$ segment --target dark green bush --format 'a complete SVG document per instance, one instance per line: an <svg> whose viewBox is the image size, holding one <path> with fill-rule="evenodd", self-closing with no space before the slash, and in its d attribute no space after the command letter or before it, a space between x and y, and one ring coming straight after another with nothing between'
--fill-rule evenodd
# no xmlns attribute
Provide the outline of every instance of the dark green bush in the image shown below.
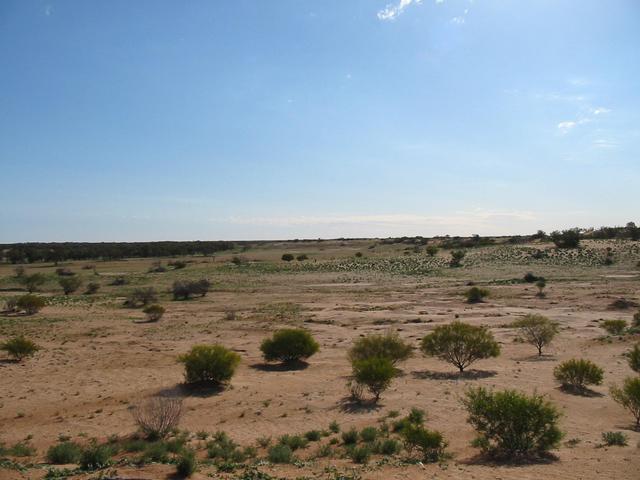
<svg viewBox="0 0 640 480"><path fill-rule="evenodd" d="M618 319L616 320L606 320L602 322L601 327L608 333L612 335L622 335L627 327L627 322L624 320Z"/></svg>
<svg viewBox="0 0 640 480"><path fill-rule="evenodd" d="M133 290L127 297L125 301L125 305L132 308L136 308L142 306L146 306L157 301L157 294L156 290L152 287L147 287L143 288L138 288Z"/></svg>
<svg viewBox="0 0 640 480"><path fill-rule="evenodd" d="M185 378L187 383L192 383L209 384L217 386L227 383L231 378L240 362L240 356L236 353L220 345L196 345L186 354L180 356L179 361L185 365Z"/></svg>
<svg viewBox="0 0 640 480"><path fill-rule="evenodd" d="M165 308L162 306L157 304L153 304L144 308L143 311L146 315L149 322L155 322L160 320L165 312Z"/></svg>
<svg viewBox="0 0 640 480"><path fill-rule="evenodd" d="M453 268L462 266L461 265L462 259L465 257L466 253L464 250L453 250L455 251L451 251L451 258L449 263L450 267L454 267Z"/></svg>
<svg viewBox="0 0 640 480"><path fill-rule="evenodd" d="M34 355L40 348L32 341L22 336L18 336L10 339L0 345L0 350L5 351L17 361L21 361L26 358Z"/></svg>
<svg viewBox="0 0 640 480"><path fill-rule="evenodd" d="M553 241L557 248L565 249L574 248L578 248L580 241L580 233L579 229L571 229L569 230L565 230L561 232L557 231L552 232L550 235L551 240Z"/></svg>
<svg viewBox="0 0 640 480"><path fill-rule="evenodd" d="M360 433L360 437L363 442L368 442L366 443L374 442L376 439L379 433L377 428L370 426L362 429Z"/></svg>
<svg viewBox="0 0 640 480"><path fill-rule="evenodd" d="M285 363L289 363L307 359L319 350L319 345L308 331L301 329L283 329L275 332L271 338L263 340L260 348L266 361L280 361Z"/></svg>
<svg viewBox="0 0 640 480"><path fill-rule="evenodd" d="M602 435L603 443L607 446L626 446L628 441L627 436L622 432L603 432Z"/></svg>
<svg viewBox="0 0 640 480"><path fill-rule="evenodd" d="M421 348L424 354L437 357L456 366L460 372L477 360L496 357L500 354L500 348L490 331L483 327L479 327L457 321L450 324L438 326L433 332L423 338Z"/></svg>
<svg viewBox="0 0 640 480"><path fill-rule="evenodd" d="M305 254L301 254L296 257L297 262L298 261L304 261L308 259L308 256Z"/></svg>
<svg viewBox="0 0 640 480"><path fill-rule="evenodd" d="M467 303L479 303L483 301L485 297L489 296L489 290L481 287L474 286L465 292L465 296L467 300Z"/></svg>
<svg viewBox="0 0 640 480"><path fill-rule="evenodd" d="M371 455L371 448L365 445L365 446L356 447L351 450L351 455L352 460L356 463L363 464L368 462Z"/></svg>
<svg viewBox="0 0 640 480"><path fill-rule="evenodd" d="M286 253L282 255L281 259L284 261L289 262L295 259L293 254Z"/></svg>
<svg viewBox="0 0 640 480"><path fill-rule="evenodd" d="M187 300L192 296L197 295L203 297L208 293L211 285L209 280L205 279L201 279L197 281L176 281L173 283L172 290L174 300Z"/></svg>
<svg viewBox="0 0 640 480"><path fill-rule="evenodd" d="M376 447L376 451L381 454L386 455L394 455L400 451L400 444L395 439L388 438L380 441Z"/></svg>
<svg viewBox="0 0 640 480"><path fill-rule="evenodd" d="M33 273L35 274L25 275L20 277L20 281L25 287L29 293L33 293L33 292L37 291L38 287L42 286L46 282L46 278L43 274L39 273Z"/></svg>
<svg viewBox="0 0 640 480"><path fill-rule="evenodd" d="M93 440L89 445L84 448L81 454L80 461L80 468L83 470L90 471L105 468L111 464L112 450L108 445L100 444Z"/></svg>
<svg viewBox="0 0 640 480"><path fill-rule="evenodd" d="M176 462L176 474L184 478L190 477L196 472L197 468L197 463L196 456L194 451L190 449L184 449L179 455Z"/></svg>
<svg viewBox="0 0 640 480"><path fill-rule="evenodd" d="M630 411L635 418L636 422L635 426L637 430L640 430L640 377L627 377L624 381L622 387L613 386L610 390L612 398L623 407Z"/></svg>
<svg viewBox="0 0 640 480"><path fill-rule="evenodd" d="M428 255L433 257L434 256L437 254L438 250L439 250L437 246L433 245L428 245L425 250Z"/></svg>
<svg viewBox="0 0 640 480"><path fill-rule="evenodd" d="M640 372L640 344L636 344L632 350L627 353L628 360L630 368L636 372Z"/></svg>
<svg viewBox="0 0 640 480"><path fill-rule="evenodd" d="M74 292L79 289L82 284L82 282L80 278L76 276L70 276L68 277L62 277L57 280L59 284L63 290L64 294L67 295Z"/></svg>
<svg viewBox="0 0 640 480"><path fill-rule="evenodd" d="M342 440L345 445L352 445L357 443L359 435L357 430L355 428L351 428L351 429L342 433Z"/></svg>
<svg viewBox="0 0 640 480"><path fill-rule="evenodd" d="M281 436L278 440L278 444L286 445L293 451L303 448L306 448L308 444L308 440L304 437L299 435L292 435L286 434Z"/></svg>
<svg viewBox="0 0 640 480"><path fill-rule="evenodd" d="M337 421L333 420L329 425L329 428L330 432L335 433L339 433L340 431L340 427Z"/></svg>
<svg viewBox="0 0 640 480"><path fill-rule="evenodd" d="M46 456L49 463L58 465L67 464L73 464L79 461L82 451L81 447L76 443L71 441L67 441L51 446L49 449Z"/></svg>
<svg viewBox="0 0 640 480"><path fill-rule="evenodd" d="M374 357L381 357L388 358L394 366L399 362L407 360L412 354L412 347L408 344L404 342L396 332L387 332L384 334L371 334L357 339L349 351L348 356L351 362L368 359Z"/></svg>
<svg viewBox="0 0 640 480"><path fill-rule="evenodd" d="M305 438L309 441L318 441L321 439L322 433L318 430L311 430L305 433Z"/></svg>
<svg viewBox="0 0 640 480"><path fill-rule="evenodd" d="M430 462L435 462L440 460L444 455L447 444L440 432L429 430L422 426L414 423L408 423L402 430L400 434L402 438L406 448L410 455L417 451L423 461Z"/></svg>
<svg viewBox="0 0 640 480"><path fill-rule="evenodd" d="M18 310L24 311L27 315L31 315L37 313L44 307L46 303L44 298L30 294L26 294L28 295L23 295L17 298L16 302L16 306Z"/></svg>
<svg viewBox="0 0 640 480"><path fill-rule="evenodd" d="M572 359L562 363L554 368L554 377L561 383L563 387L581 391L585 389L587 385L600 385L602 382L604 371L592 362L584 359Z"/></svg>
<svg viewBox="0 0 640 480"><path fill-rule="evenodd" d="M268 451L268 460L273 463L284 464L291 463L293 459L293 453L290 447L286 445L278 444L271 447Z"/></svg>
<svg viewBox="0 0 640 480"><path fill-rule="evenodd" d="M158 441L148 444L146 447L140 461L144 464L147 463L167 463L169 459L168 453L168 449L166 443L162 441Z"/></svg>
<svg viewBox="0 0 640 480"><path fill-rule="evenodd" d="M352 372L354 381L360 384L365 385L370 392L374 395L376 403L379 399L381 394L390 387L392 380L397 376L397 371L392 363L388 358L382 357L373 357L366 359L356 361L352 363Z"/></svg>
<svg viewBox="0 0 640 480"><path fill-rule="evenodd" d="M542 348L550 344L558 331L558 325L542 315L534 314L530 314L512 323L512 326L519 329L522 336L526 342L532 344L537 348L539 357L542 353Z"/></svg>
<svg viewBox="0 0 640 480"><path fill-rule="evenodd" d="M542 455L558 445L563 435L557 424L561 415L556 407L543 397L536 394L529 396L514 390L490 391L482 387L468 389L462 401L469 415L468 421L479 434L473 445L481 448L484 452L493 456L509 459Z"/></svg>
<svg viewBox="0 0 640 480"><path fill-rule="evenodd" d="M100 284L96 282L91 282L87 284L87 287L85 293L89 295L91 295L97 293L100 288Z"/></svg>

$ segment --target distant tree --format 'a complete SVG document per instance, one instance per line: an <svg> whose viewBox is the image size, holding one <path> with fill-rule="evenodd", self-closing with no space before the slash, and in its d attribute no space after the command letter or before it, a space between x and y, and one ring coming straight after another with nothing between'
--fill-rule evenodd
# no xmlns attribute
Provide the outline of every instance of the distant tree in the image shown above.
<svg viewBox="0 0 640 480"><path fill-rule="evenodd" d="M538 289L538 293L536 294L539 298L543 298L545 295L544 291L543 291L546 286L546 280L543 278L541 278L535 282L537 283L535 284Z"/></svg>
<svg viewBox="0 0 640 480"><path fill-rule="evenodd" d="M366 386L369 391L374 395L376 403L382 394L390 386L392 381L397 374L397 372L393 364L388 358L380 357L373 357L352 362L353 376L354 381L362 385Z"/></svg>
<svg viewBox="0 0 640 480"><path fill-rule="evenodd" d="M640 377L627 377L624 381L622 387L613 386L610 390L611 395L614 400L632 413L635 418L636 422L635 426L636 430L640 430Z"/></svg>
<svg viewBox="0 0 640 480"><path fill-rule="evenodd" d="M384 334L372 334L361 337L355 341L348 353L349 360L352 362L374 357L381 357L388 358L394 366L398 363L407 360L412 354L413 348L401 339L397 332L387 332Z"/></svg>
<svg viewBox="0 0 640 480"><path fill-rule="evenodd" d="M450 324L438 326L434 331L422 339L421 349L425 355L437 357L454 365L462 373L466 367L478 360L500 356L500 347L489 330L484 327L480 327L456 321Z"/></svg>
<svg viewBox="0 0 640 480"><path fill-rule="evenodd" d="M628 222L626 226L626 232L630 239L635 241L640 240L640 227L637 227L635 223L633 222Z"/></svg>
<svg viewBox="0 0 640 480"><path fill-rule="evenodd" d="M281 259L284 261L289 262L293 260L294 260L294 255L289 253L286 253L282 255Z"/></svg>
<svg viewBox="0 0 640 480"><path fill-rule="evenodd" d="M555 231L550 234L551 239L558 248L564 249L577 248L580 242L580 230L576 228L575 229L563 230L562 232L558 231Z"/></svg>
<svg viewBox="0 0 640 480"><path fill-rule="evenodd" d="M39 273L33 273L35 274L26 275L21 277L21 281L29 293L32 293L38 290L38 287L42 286L46 282L46 278L43 274Z"/></svg>
<svg viewBox="0 0 640 480"><path fill-rule="evenodd" d="M587 385L601 385L604 373L603 369L599 367L591 361L584 359L573 359L563 362L554 368L554 377L561 383L564 388L580 391L585 390Z"/></svg>
<svg viewBox="0 0 640 480"><path fill-rule="evenodd" d="M558 327L557 323L551 321L546 317L536 314L530 314L512 323L512 326L519 329L526 342L532 344L537 348L539 357L542 355L542 349L551 343L558 331Z"/></svg>
<svg viewBox="0 0 640 480"><path fill-rule="evenodd" d="M74 292L79 289L82 283L81 279L76 276L72 276L68 277L61 277L57 280L63 290L65 295L69 295L69 294Z"/></svg>
<svg viewBox="0 0 640 480"><path fill-rule="evenodd" d="M128 296L124 304L130 307L135 308L142 306L146 306L157 301L157 294L156 290L152 287L147 287L143 288L138 288L132 291Z"/></svg>

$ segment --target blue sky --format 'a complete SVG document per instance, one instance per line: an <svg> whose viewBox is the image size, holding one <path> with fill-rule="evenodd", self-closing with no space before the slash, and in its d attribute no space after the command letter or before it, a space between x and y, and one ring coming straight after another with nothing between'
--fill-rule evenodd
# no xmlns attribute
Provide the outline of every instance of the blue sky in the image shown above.
<svg viewBox="0 0 640 480"><path fill-rule="evenodd" d="M0 241L69 241L310 238L364 236L502 234L640 222L640 3L636 0L407 0L101 1L0 1Z"/></svg>

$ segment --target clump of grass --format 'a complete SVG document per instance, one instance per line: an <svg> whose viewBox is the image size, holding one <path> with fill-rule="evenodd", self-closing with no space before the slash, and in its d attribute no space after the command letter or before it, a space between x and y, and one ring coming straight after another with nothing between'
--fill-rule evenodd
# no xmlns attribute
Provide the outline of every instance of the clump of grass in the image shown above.
<svg viewBox="0 0 640 480"><path fill-rule="evenodd" d="M271 447L268 452L268 460L273 463L284 464L291 463L293 458L293 454L292 450L288 445L282 444L278 444Z"/></svg>
<svg viewBox="0 0 640 480"><path fill-rule="evenodd" d="M606 446L626 446L628 441L627 436L622 432L613 432L603 432L602 437L603 441Z"/></svg>

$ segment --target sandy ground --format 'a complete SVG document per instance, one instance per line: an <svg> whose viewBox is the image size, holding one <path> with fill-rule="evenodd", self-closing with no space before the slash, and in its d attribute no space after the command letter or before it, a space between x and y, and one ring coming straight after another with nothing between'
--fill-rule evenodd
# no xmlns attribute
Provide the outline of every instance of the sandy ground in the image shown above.
<svg viewBox="0 0 640 480"><path fill-rule="evenodd" d="M161 391L175 391L185 396L186 412L179 427L191 432L224 430L240 445L254 444L258 438L325 428L335 419L343 429L373 425L391 409L405 414L413 406L428 411L427 426L443 431L451 458L443 465L405 465L401 463L357 465L346 459L319 459L300 466L262 467L265 472L289 478L325 478L327 466L359 473L363 479L463 478L478 479L640 479L640 432L632 431L633 417L610 398L608 387L632 374L623 355L639 338L604 338L598 320L620 318L630 321L635 310L611 310L608 305L619 296L639 301L640 273L632 262L605 267L537 266L535 272L548 278L547 297L538 299L531 284L502 284L501 279L519 278L530 269L520 264L451 269L437 276L395 276L376 273L219 273L213 263L190 264L183 274L210 276L215 287L205 298L176 302L162 294L167 313L159 323L144 323L141 311L123 308L116 288L105 287L95 300L66 298L31 317L0 317L0 338L24 332L36 340L43 350L23 364L0 360L0 442L11 445L28 437L39 453L31 459L13 459L25 463L44 462L46 450L62 433L80 441L91 437L128 436L136 429L129 410L138 400ZM438 325L457 319L477 325L488 325L502 346L501 357L474 363L470 377L459 379L452 366L419 353L401 366L403 372L375 408L345 408L346 383L351 369L345 355L353 339L371 332L393 329L417 347L420 339ZM458 398L470 384L545 394L564 412L561 425L566 435L555 462L514 466L486 464L469 444L474 435ZM228 389L215 395L192 395L180 389L184 371L175 358L196 343L222 343L241 354L242 362ZM296 325L307 327L321 344L321 351L310 359L308 368L290 371L264 367L259 350L260 341L277 327ZM559 390L551 372L560 361L580 357L590 359L605 369L605 379L592 396L572 395ZM515 341L518 334L507 324L528 313L541 313L560 323L562 332L540 359L533 346ZM96 263L101 283L117 273L140 273L137 284L166 286L172 281L171 274L143 275L152 260ZM170 478L175 470L170 464L140 467L116 467L118 478ZM490 289L491 297L483 304L467 305L462 295L470 278ZM0 467L1 479L42 478L47 469L36 465L23 471ZM630 439L627 447L598 447L604 431L623 431ZM310 459L316 448L313 444L298 455ZM204 478L216 468L210 466L193 478ZM1 266L0 277L13 275L9 266ZM228 310L237 312L234 320L225 319ZM79 271L80 262L69 266Z"/></svg>

